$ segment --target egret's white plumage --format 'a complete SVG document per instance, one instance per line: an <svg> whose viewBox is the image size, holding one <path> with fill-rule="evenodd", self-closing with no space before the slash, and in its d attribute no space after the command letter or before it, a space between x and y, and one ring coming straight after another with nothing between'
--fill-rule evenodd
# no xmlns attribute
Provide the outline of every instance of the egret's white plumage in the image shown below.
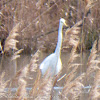
<svg viewBox="0 0 100 100"><path fill-rule="evenodd" d="M61 71L62 67L62 63L60 57L61 53L62 39L63 38L62 33L63 25L65 24L66 26L65 21L65 19L61 18L59 22L58 36L58 40L56 48L54 53L53 53L44 59L44 61L40 64L40 68L43 76L47 71L48 69L50 71L50 75L52 76L56 75Z"/></svg>

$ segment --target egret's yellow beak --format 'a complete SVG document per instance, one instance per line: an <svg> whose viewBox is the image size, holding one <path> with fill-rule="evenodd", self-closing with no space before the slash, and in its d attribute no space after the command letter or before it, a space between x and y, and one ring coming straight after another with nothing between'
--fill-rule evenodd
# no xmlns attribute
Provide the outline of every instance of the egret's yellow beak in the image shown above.
<svg viewBox="0 0 100 100"><path fill-rule="evenodd" d="M64 24L67 28L68 26L66 23L66 22L65 20Z"/></svg>
<svg viewBox="0 0 100 100"><path fill-rule="evenodd" d="M64 25L67 27L69 26L65 23Z"/></svg>

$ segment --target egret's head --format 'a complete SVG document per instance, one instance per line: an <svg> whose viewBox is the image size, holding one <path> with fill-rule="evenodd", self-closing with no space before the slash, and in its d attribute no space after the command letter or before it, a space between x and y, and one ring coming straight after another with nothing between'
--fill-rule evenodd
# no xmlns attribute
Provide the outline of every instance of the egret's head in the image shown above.
<svg viewBox="0 0 100 100"><path fill-rule="evenodd" d="M62 19L61 17L60 22L61 23L66 26L68 27L67 23L66 25L66 21L63 17Z"/></svg>

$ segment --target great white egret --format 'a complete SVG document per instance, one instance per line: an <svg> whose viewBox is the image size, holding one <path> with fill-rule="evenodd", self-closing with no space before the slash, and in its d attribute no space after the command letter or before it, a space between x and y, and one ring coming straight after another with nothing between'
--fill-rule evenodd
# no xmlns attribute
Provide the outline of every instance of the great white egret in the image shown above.
<svg viewBox="0 0 100 100"><path fill-rule="evenodd" d="M50 76L52 76L56 75L60 72L62 68L62 64L60 56L61 54L61 50L62 42L63 34L62 33L63 25L66 25L65 20L66 19L61 18L59 22L58 36L58 40L56 48L54 53L51 54L43 60L43 61L40 65L40 69L42 73L43 76L47 71L48 69L49 71Z"/></svg>

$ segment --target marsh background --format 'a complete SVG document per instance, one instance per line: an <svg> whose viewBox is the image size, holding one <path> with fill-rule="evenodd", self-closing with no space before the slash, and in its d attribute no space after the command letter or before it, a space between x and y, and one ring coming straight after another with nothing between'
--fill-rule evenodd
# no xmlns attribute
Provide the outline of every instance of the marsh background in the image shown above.
<svg viewBox="0 0 100 100"><path fill-rule="evenodd" d="M61 99L62 100L73 100L77 99L82 100L88 100L92 98L94 100L98 99L100 96L99 91L98 85L99 87L99 78L100 46L100 0L0 0L0 35L3 54L1 54L1 62L0 71L1 75L0 79L1 83L1 90L0 95L5 97L5 99L9 100L10 97L6 98L5 95L9 94L13 94L18 96L18 98L14 97L10 99L20 100L32 99L41 100L53 99L57 100ZM38 79L38 69L39 65L46 56L54 52L56 46L58 34L59 18L65 18L66 22L69 27L64 27L63 34L62 57L61 55L63 65L63 69L59 77L66 75L61 81L56 83L56 86L61 87L65 87L60 90L56 90L52 89L53 85L53 78L48 79L48 78ZM19 89L12 92L7 90L8 88L12 89L14 88ZM29 98L25 97L26 93L34 98ZM87 87L85 90L81 87ZM44 82L43 84L43 79L47 79ZM39 54L35 52L39 50ZM44 92L48 90L48 94ZM50 83L45 83L49 80ZM72 72L74 76L71 76ZM87 79L83 78L87 76ZM91 88L88 86L94 86ZM27 88L31 88L28 90L27 92ZM5 76L4 73L2 73L5 72ZM53 93L51 93L54 92L54 96ZM70 96L73 95L73 97ZM37 61L38 58L38 63Z"/></svg>

